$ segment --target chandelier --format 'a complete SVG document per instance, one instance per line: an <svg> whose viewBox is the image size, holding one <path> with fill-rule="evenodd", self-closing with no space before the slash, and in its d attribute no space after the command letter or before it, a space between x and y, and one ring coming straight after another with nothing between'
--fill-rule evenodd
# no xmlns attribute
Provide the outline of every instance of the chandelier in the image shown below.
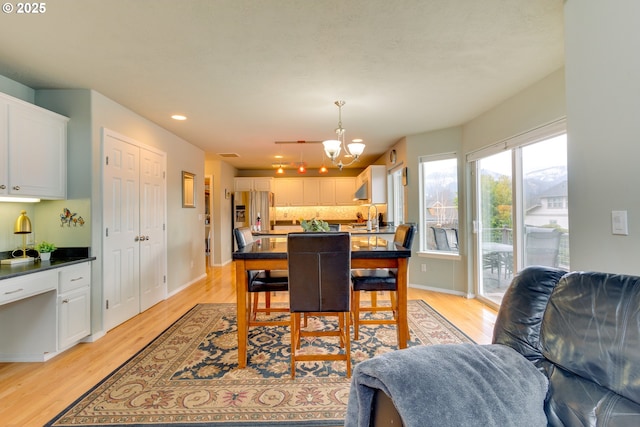
<svg viewBox="0 0 640 427"><path fill-rule="evenodd" d="M332 164L337 166L341 171L344 166L350 165L358 160L359 156L363 153L365 146L361 139L355 139L346 146L344 140L346 130L342 127L341 116L341 108L345 105L345 101L335 101L335 105L338 107L339 111L338 126L335 130L338 139L323 141L324 151L327 157L331 160ZM344 157L351 157L351 159L348 163L344 163L339 157L342 150L346 153Z"/></svg>

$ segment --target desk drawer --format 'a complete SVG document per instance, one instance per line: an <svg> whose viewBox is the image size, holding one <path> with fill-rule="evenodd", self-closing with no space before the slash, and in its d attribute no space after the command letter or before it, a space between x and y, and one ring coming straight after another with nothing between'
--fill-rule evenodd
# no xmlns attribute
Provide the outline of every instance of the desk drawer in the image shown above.
<svg viewBox="0 0 640 427"><path fill-rule="evenodd" d="M31 274L10 279L2 280L0 286L0 305L12 302L49 291L56 289L58 282L57 272L53 271L47 271L43 272Z"/></svg>
<svg viewBox="0 0 640 427"><path fill-rule="evenodd" d="M91 272L90 265L87 261L86 263L76 264L59 269L59 293L62 294L69 291L90 285L91 277Z"/></svg>

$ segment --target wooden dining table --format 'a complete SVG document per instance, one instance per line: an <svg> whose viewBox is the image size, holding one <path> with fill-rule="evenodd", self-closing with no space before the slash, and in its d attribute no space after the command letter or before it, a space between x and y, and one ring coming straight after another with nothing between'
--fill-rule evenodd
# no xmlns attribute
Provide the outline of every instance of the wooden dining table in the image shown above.
<svg viewBox="0 0 640 427"><path fill-rule="evenodd" d="M234 252L232 256L234 262L237 298L238 356L238 368L245 368L247 363L248 328L250 311L250 296L247 290L248 278L247 270L288 270L287 249L287 236L261 236L253 243ZM399 348L406 348L410 336L407 318L407 272L408 260L411 255L411 250L387 240L374 236L351 236L351 269L392 268L397 269L398 334L401 338L399 342Z"/></svg>

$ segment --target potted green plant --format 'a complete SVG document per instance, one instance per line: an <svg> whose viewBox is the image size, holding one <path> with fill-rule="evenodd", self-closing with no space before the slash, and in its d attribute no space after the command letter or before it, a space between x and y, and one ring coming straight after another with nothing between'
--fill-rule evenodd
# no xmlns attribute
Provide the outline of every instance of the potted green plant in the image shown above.
<svg viewBox="0 0 640 427"><path fill-rule="evenodd" d="M321 219L314 218L310 220L301 220L300 222L302 227L305 232L326 232L330 231L329 224Z"/></svg>
<svg viewBox="0 0 640 427"><path fill-rule="evenodd" d="M35 246L35 248L39 253L40 259L43 261L49 261L51 256L51 253L57 249L57 247L52 243L44 241L42 241Z"/></svg>

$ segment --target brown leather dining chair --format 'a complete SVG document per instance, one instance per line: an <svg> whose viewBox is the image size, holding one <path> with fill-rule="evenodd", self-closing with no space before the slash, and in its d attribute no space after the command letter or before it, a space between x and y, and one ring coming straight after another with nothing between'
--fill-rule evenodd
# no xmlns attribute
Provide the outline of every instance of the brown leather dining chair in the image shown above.
<svg viewBox="0 0 640 427"><path fill-rule="evenodd" d="M247 272L249 280L247 287L248 292L253 294L253 298L251 306L248 326L283 325L289 325L289 320L267 320L258 318L258 313L264 313L268 315L272 312L289 312L288 307L271 307L271 293L280 291L284 292L288 291L288 278L287 271L283 270L251 270ZM239 249L255 242L253 236L249 227L234 228L234 236ZM259 307L259 297L262 293L265 297L264 307Z"/></svg>
<svg viewBox="0 0 640 427"><path fill-rule="evenodd" d="M301 232L303 233L289 233L287 241L289 276L289 293L291 317L291 377L295 379L296 361L325 361L344 360L346 364L347 377L351 377L350 332L350 273L351 259L350 234L343 232ZM345 350L330 354L322 354L308 351L301 355L298 351L301 347L301 338L307 336L339 336L340 346ZM318 316L338 316L338 327L330 330L303 330L300 326L302 313Z"/></svg>
<svg viewBox="0 0 640 427"><path fill-rule="evenodd" d="M396 295L397 289L397 269L378 268L376 269L354 269L351 274L352 286L352 291L351 295L354 332L354 339L359 339L359 324L395 324L398 330L397 301ZM412 224L402 224L397 227L394 236L394 243L407 248L411 248L415 232L415 226ZM387 318L379 319L361 319L361 312L369 312L376 313L382 311L390 311L394 314L391 319ZM391 306L383 306L377 305L376 293L380 291L386 291L390 292ZM371 292L371 305L360 307L360 292ZM401 341L398 335L398 343Z"/></svg>

